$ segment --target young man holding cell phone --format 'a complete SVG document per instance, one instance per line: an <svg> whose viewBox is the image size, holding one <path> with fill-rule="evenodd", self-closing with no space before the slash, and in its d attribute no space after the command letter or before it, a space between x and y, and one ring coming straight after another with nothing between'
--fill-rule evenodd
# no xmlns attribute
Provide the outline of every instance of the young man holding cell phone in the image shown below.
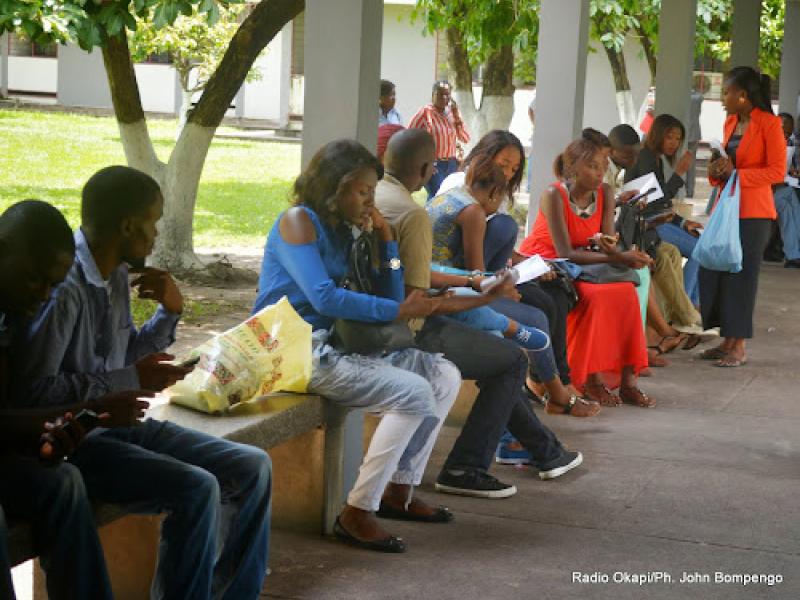
<svg viewBox="0 0 800 600"><path fill-rule="evenodd" d="M138 399L151 393L135 390L98 398L90 402L78 401L68 406L33 408L12 406L9 395L18 373L10 363L12 342L25 319L33 315L50 294L51 289L63 280L72 264L75 250L71 231L65 219L57 209L42 201L26 200L12 206L0 216L0 480L0 598L14 598L7 547L7 518L30 523L35 546L46 574L48 596L52 599L110 599L112 595L89 501L80 472L72 465L62 461L80 445L90 424L77 414L92 415L106 427L116 425L129 426L142 417L148 402Z"/></svg>
<svg viewBox="0 0 800 600"><path fill-rule="evenodd" d="M184 301L173 278L164 270L138 267L130 284L128 264L140 262L152 252L157 234L156 223L162 217L163 199L158 184L146 174L124 166L104 168L90 178L82 192L81 227L75 234L76 259L66 278L34 320L24 344L18 348L19 369L31 384L18 392L18 398L41 397L54 406L89 400L112 391L139 387L159 392L185 376L194 367L169 364L173 357L163 351L172 343ZM268 456L259 449L189 430L171 423L149 419L136 427L102 429L87 438L70 459L80 470L91 498L125 505L133 512L166 514L152 594L160 598L207 598L254 599L259 596L266 568L270 517L271 465ZM139 297L157 301L159 305L153 317L138 330L131 320L130 287L137 289Z"/></svg>

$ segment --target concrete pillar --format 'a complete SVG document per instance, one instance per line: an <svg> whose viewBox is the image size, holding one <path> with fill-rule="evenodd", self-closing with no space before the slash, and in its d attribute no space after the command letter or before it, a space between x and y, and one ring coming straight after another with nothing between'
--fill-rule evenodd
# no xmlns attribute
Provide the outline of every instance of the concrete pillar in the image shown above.
<svg viewBox="0 0 800 600"><path fill-rule="evenodd" d="M589 14L589 0L542 0L539 12L540 25L538 44L537 71L536 122L531 150L532 170L528 223L530 227L537 217L540 195L553 180L552 165L555 158L579 133L583 124L585 80L588 48Z"/></svg>
<svg viewBox="0 0 800 600"><path fill-rule="evenodd" d="M302 155L302 169L306 166L315 152L327 142L343 137L355 139L374 152L377 145L377 120L375 108L379 89L383 14L383 0L307 0L305 14L305 37L304 70L305 80ZM355 481L362 454L363 412L353 410L345 419L343 435L343 484L341 503Z"/></svg>
<svg viewBox="0 0 800 600"><path fill-rule="evenodd" d="M730 67L747 66L758 68L758 63L760 36L760 22L761 0L733 0L733 9L731 39L731 48Z"/></svg>
<svg viewBox="0 0 800 600"><path fill-rule="evenodd" d="M786 0L786 6L783 47L779 83L779 111L793 114L796 118L800 111L800 0Z"/></svg>
<svg viewBox="0 0 800 600"><path fill-rule="evenodd" d="M374 152L377 144L377 120L375 107L379 88L383 11L383 0L307 0L305 14L305 79L302 166L306 166L314 153L327 142L344 137L356 139Z"/></svg>
<svg viewBox="0 0 800 600"><path fill-rule="evenodd" d="M0 97L8 97L8 48L9 40L8 33L3 33L0 37Z"/></svg>
<svg viewBox="0 0 800 600"><path fill-rule="evenodd" d="M664 43L660 44L656 77L656 114L670 114L681 120L684 125L688 125L690 112L690 96L694 55L697 0L663 0L659 26L659 40L671 40L668 44Z"/></svg>

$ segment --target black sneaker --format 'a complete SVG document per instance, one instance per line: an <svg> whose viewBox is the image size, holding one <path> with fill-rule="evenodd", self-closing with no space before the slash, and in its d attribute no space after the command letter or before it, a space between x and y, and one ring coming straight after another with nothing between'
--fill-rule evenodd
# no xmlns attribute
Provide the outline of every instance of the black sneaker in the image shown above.
<svg viewBox="0 0 800 600"><path fill-rule="evenodd" d="M513 485L505 484L487 473L479 471L454 471L443 470L439 475L435 484L436 491L445 493L482 498L505 498L515 495L518 489Z"/></svg>
<svg viewBox="0 0 800 600"><path fill-rule="evenodd" d="M784 261L784 268L800 268L800 259L793 259L789 260Z"/></svg>
<svg viewBox="0 0 800 600"><path fill-rule="evenodd" d="M579 452L565 450L560 456L546 464L541 466L539 472L539 477L543 480L547 480L554 479L579 466L583 460L583 455Z"/></svg>

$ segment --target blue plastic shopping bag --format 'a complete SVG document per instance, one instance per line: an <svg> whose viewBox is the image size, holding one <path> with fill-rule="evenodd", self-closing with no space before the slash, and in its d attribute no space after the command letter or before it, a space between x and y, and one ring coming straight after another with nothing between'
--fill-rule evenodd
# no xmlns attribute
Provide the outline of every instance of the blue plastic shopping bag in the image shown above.
<svg viewBox="0 0 800 600"><path fill-rule="evenodd" d="M711 270L736 273L742 270L742 251L739 228L740 186L736 171L734 171L719 196L714 210L704 231L700 237L691 256L705 268Z"/></svg>

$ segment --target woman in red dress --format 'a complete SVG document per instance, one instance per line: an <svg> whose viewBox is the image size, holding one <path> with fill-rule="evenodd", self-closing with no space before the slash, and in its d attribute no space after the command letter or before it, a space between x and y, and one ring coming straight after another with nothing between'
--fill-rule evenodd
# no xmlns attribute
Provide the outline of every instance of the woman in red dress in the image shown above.
<svg viewBox="0 0 800 600"><path fill-rule="evenodd" d="M638 388L638 372L648 366L648 359L639 302L632 283L597 284L577 281L576 286L580 299L578 305L569 313L567 327L568 358L574 382L587 398L613 407L623 402L643 407L653 407L656 403ZM566 258L577 264L614 263L636 269L649 265L652 261L648 255L638 250L620 251L610 239L599 238L600 253L586 249L598 234L614 236L614 201L607 185L603 181L607 160L601 146L591 139L581 138L571 143L557 159L554 168L558 181L546 189L540 200L540 210L533 229L520 248L520 252L527 255L538 254L545 258ZM619 386L619 397L612 394L607 388Z"/></svg>

